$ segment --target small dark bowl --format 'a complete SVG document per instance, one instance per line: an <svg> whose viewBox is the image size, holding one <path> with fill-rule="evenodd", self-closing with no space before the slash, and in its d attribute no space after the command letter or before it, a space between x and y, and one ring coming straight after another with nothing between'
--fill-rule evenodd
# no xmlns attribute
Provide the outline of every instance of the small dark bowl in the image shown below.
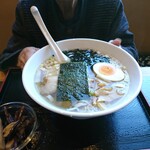
<svg viewBox="0 0 150 150"><path fill-rule="evenodd" d="M27 116L27 118L33 120L33 122L29 125L26 127L25 128L24 138L17 142L19 143L15 149L16 150L20 150L24 148L32 139L34 135L37 128L37 117L35 112L32 107L25 103L19 102L8 102L10 103L6 103L0 106L0 117L2 121L3 128L4 128L9 124L6 118L6 109L7 111L11 116L13 118L15 117L16 111L20 110L20 108L24 108L23 111L22 115L20 116ZM14 147L11 148L14 149Z"/></svg>

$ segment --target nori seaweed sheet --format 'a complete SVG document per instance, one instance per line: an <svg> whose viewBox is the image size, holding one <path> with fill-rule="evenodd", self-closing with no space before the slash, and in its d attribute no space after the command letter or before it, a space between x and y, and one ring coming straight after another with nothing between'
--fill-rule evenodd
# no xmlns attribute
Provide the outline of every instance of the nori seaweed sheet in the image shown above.
<svg viewBox="0 0 150 150"><path fill-rule="evenodd" d="M60 68L60 72L58 77L57 94L57 98L56 96L57 101L62 101L71 100L69 101L78 100L88 100L90 98L89 93L88 79L87 74L86 64L83 62L69 62L71 63L67 63L61 64Z"/></svg>

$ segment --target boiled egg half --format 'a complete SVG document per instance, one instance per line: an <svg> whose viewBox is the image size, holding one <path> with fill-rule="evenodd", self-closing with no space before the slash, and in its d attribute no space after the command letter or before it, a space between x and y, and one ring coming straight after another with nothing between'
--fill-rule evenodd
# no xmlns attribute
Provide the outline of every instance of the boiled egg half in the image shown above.
<svg viewBox="0 0 150 150"><path fill-rule="evenodd" d="M117 67L114 65L110 63L104 63L98 62L100 63L97 63L93 65L93 70L97 76L98 77L106 81L120 81L124 79L125 75L123 71L118 67Z"/></svg>

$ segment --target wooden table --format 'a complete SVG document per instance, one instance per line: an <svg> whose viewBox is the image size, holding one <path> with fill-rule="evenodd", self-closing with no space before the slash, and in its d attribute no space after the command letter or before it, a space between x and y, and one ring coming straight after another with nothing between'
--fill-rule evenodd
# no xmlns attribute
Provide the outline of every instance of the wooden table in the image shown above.
<svg viewBox="0 0 150 150"><path fill-rule="evenodd" d="M0 72L0 82L3 82L5 79L5 73L1 71Z"/></svg>

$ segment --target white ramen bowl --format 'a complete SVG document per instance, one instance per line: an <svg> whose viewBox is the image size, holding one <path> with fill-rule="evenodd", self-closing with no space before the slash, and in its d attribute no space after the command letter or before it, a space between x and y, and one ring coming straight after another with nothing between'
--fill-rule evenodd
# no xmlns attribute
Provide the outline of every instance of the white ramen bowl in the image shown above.
<svg viewBox="0 0 150 150"><path fill-rule="evenodd" d="M117 111L126 106L132 101L134 100L139 93L141 88L142 82L142 75L141 70L138 64L134 58L124 50L119 47L118 47L107 42L102 41L93 39L78 38L76 39L71 39L60 41L57 42L58 46L60 47L62 51L64 50L83 49L83 50L88 49L92 49L98 51L99 51L103 54L107 54L108 56L116 58L122 64L126 67L130 78L130 84L129 88L128 93L124 96L116 103L107 109L101 111L95 112L71 112L56 106L55 106L50 102L44 98L40 94L37 90L35 84L34 80L36 72L41 63L52 55L54 54L52 49L48 46L46 46L42 48L33 55L27 62L23 70L22 77L23 85L26 91L31 98L37 103L43 107L51 111L62 115L69 116L74 118L83 119L89 118L106 115Z"/></svg>

